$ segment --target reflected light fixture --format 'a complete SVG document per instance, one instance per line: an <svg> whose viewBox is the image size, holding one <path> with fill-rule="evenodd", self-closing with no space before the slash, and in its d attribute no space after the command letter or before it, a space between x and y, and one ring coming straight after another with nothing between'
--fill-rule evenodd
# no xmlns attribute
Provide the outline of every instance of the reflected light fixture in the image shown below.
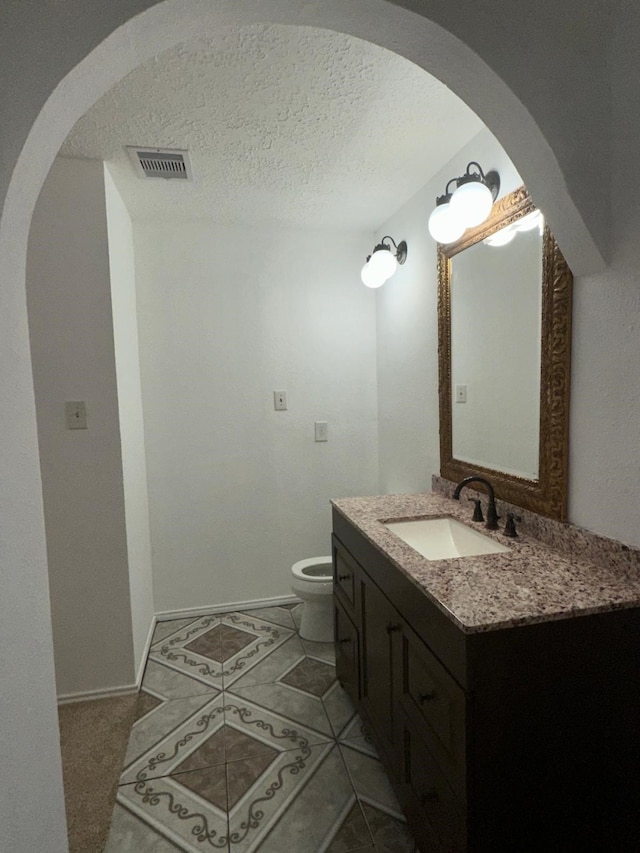
<svg viewBox="0 0 640 853"><path fill-rule="evenodd" d="M361 280L368 288L379 288L396 272L397 266L405 263L407 255L407 241L402 241L398 244L389 236L385 236L374 248L372 252L367 258L361 272ZM390 244L393 244L393 251Z"/></svg>
<svg viewBox="0 0 640 853"><path fill-rule="evenodd" d="M466 229L481 224L489 215L500 188L500 178L498 172L492 171L485 174L480 165L475 161L471 161L466 168L465 174L447 181L444 194L436 198L436 205L429 218L428 226L431 236L440 243L450 243L460 238ZM450 193L450 186L455 183L455 189Z"/></svg>
<svg viewBox="0 0 640 853"><path fill-rule="evenodd" d="M537 228L541 236L544 228L544 220L540 210L535 210L517 222L499 230L483 240L483 243L489 246L498 247L509 244L516 236L520 232L528 232Z"/></svg>

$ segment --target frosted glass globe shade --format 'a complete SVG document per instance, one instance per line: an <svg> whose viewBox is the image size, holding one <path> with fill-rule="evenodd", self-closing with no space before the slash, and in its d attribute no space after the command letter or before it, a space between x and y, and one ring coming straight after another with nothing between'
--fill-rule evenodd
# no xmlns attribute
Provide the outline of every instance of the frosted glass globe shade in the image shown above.
<svg viewBox="0 0 640 853"><path fill-rule="evenodd" d="M525 232L532 230L542 224L542 217L540 211L534 211L522 219L516 226L518 231Z"/></svg>
<svg viewBox="0 0 640 853"><path fill-rule="evenodd" d="M428 228L431 235L437 242L445 244L453 242L461 237L466 227L453 216L450 207L450 202L436 206L429 217Z"/></svg>
<svg viewBox="0 0 640 853"><path fill-rule="evenodd" d="M361 280L368 288L377 288L384 284L386 279L380 277L374 268L372 268L370 262L366 262L362 268L361 273Z"/></svg>
<svg viewBox="0 0 640 853"><path fill-rule="evenodd" d="M465 228L473 227L483 222L489 216L493 203L492 193L486 185L479 181L470 181L457 188L453 194L450 203L452 213L463 222Z"/></svg>
<svg viewBox="0 0 640 853"><path fill-rule="evenodd" d="M395 272L398 265L395 255L388 249L378 249L373 252L368 264L375 270L375 275L382 278L383 282L390 278Z"/></svg>

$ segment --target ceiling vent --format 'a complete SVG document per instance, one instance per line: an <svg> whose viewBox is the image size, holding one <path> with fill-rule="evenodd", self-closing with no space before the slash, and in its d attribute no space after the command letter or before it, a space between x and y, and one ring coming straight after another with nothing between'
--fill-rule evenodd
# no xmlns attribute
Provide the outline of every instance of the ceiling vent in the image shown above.
<svg viewBox="0 0 640 853"><path fill-rule="evenodd" d="M139 177L146 178L157 178L187 180L192 180L191 166L187 150L152 148L141 148L137 146L127 146L127 150Z"/></svg>

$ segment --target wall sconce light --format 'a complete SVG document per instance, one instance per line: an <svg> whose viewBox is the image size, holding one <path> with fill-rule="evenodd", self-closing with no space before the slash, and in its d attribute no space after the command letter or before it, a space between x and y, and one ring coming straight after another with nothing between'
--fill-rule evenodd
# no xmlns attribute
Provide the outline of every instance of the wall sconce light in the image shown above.
<svg viewBox="0 0 640 853"><path fill-rule="evenodd" d="M387 236L382 238L381 242L375 246L371 254L367 258L361 272L361 280L367 287L377 288L384 284L395 272L398 265L404 264L407 256L407 242L402 240L397 246L393 238ZM392 250L387 240L393 244L394 249Z"/></svg>
<svg viewBox="0 0 640 853"><path fill-rule="evenodd" d="M477 162L472 161L467 165L465 174L460 177L451 179L446 185L444 194L436 198L436 206L429 218L428 226L431 236L440 243L450 243L460 238L466 229L481 224L488 216L499 191L500 179L498 172L492 171L485 174ZM450 193L449 188L453 182L457 187ZM477 170L472 172L472 166Z"/></svg>

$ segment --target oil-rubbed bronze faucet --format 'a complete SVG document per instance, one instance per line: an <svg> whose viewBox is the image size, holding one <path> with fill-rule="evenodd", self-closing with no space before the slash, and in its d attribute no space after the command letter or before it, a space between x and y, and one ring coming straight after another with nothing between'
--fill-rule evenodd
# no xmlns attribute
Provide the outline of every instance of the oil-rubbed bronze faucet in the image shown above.
<svg viewBox="0 0 640 853"><path fill-rule="evenodd" d="M488 496L487 519L485 524L485 528L493 530L498 528L498 517L495 502L495 496L493 487L487 479L477 476L469 476L460 481L456 487L452 499L459 500L460 494L463 488L473 482L481 483L487 488Z"/></svg>

